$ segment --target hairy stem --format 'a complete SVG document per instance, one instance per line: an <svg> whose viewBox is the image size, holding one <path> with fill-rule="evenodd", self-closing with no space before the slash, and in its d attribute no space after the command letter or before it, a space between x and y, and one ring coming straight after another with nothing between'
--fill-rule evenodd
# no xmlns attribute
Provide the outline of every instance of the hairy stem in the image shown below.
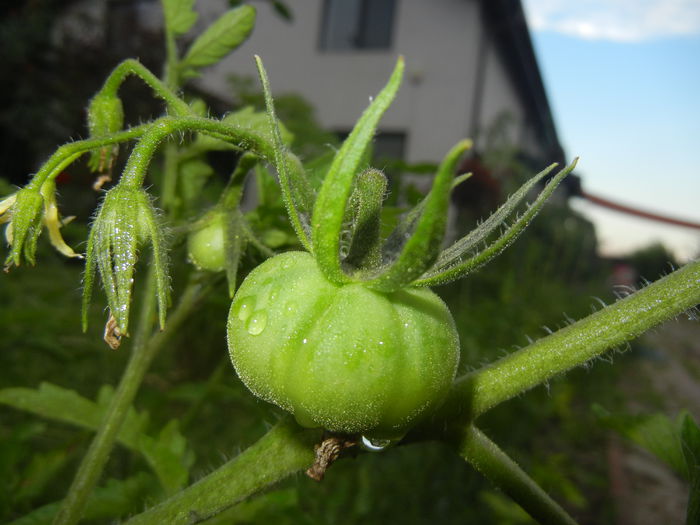
<svg viewBox="0 0 700 525"><path fill-rule="evenodd" d="M165 330L148 337L153 327L155 307L155 265L149 265L138 328L134 338L131 357L96 435L83 459L70 488L54 520L54 524L66 525L76 523L80 520L88 497L97 482L112 449L124 418L137 392L145 373L156 354L185 320L196 305L203 293L201 285L193 284L189 285L183 294L177 307L169 318L168 324Z"/></svg>
<svg viewBox="0 0 700 525"><path fill-rule="evenodd" d="M107 136L77 141L72 143L66 144L58 148L42 166L26 187L39 189L47 179L54 178L60 174L68 165L76 160L83 154L92 150L105 146L123 142L141 137L149 128L151 124L144 124Z"/></svg>
<svg viewBox="0 0 700 525"><path fill-rule="evenodd" d="M318 442L321 434L319 430L304 430L288 419L276 426L262 438L235 458L196 483L154 507L126 522L130 525L165 523L170 525L191 524L203 521L291 474L307 467L314 462L313 443Z"/></svg>
<svg viewBox="0 0 700 525"><path fill-rule="evenodd" d="M112 72L106 80L100 92L109 95L115 96L121 85L128 75L133 75L138 77L146 83L153 91L155 95L165 101L169 108L177 115L186 115L191 114L191 110L187 103L178 97L172 89L157 77L137 60L133 59L127 59L120 63Z"/></svg>
<svg viewBox="0 0 700 525"><path fill-rule="evenodd" d="M572 368L583 364L611 348L629 341L664 321L678 315L700 303L700 261L695 261L621 300L518 351L458 379L453 387L445 407L447 411L461 420L470 420L497 405Z"/></svg>
<svg viewBox="0 0 700 525"><path fill-rule="evenodd" d="M458 452L465 460L523 508L528 514L542 525L576 525L575 521L538 485L515 462L484 434L472 425L468 425L459 438Z"/></svg>
<svg viewBox="0 0 700 525"><path fill-rule="evenodd" d="M174 133L188 131L200 132L233 143L242 149L247 150L260 157L271 160L274 156L271 144L261 136L245 129L227 124L221 121L198 117L174 117L168 116L159 118L150 125L148 130L135 147L127 162L122 177L122 182L128 186L140 187L143 182L147 168L156 150L163 140ZM289 156L293 156L290 152Z"/></svg>

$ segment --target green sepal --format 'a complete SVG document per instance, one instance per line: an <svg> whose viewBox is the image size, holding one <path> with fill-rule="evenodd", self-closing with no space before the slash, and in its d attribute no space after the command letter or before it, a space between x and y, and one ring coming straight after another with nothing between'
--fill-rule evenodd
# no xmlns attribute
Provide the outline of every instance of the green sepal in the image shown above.
<svg viewBox="0 0 700 525"><path fill-rule="evenodd" d="M310 230L311 218L315 197L314 192L298 159L289 153L284 143L275 111L267 75L259 56L255 56L256 63L263 89L270 131L273 141L275 166L278 173L282 197L294 230L301 243L308 251L313 252Z"/></svg>
<svg viewBox="0 0 700 525"><path fill-rule="evenodd" d="M88 107L88 129L91 138L102 137L120 131L124 123L124 115L122 101L116 94L109 94L104 91L100 91L92 98ZM118 144L114 144L91 151L88 166L95 173L109 171L115 162L119 148Z"/></svg>
<svg viewBox="0 0 700 525"><path fill-rule="evenodd" d="M143 189L124 186L120 184L109 190L101 204L89 235L83 294L83 329L87 327L87 311L93 286L95 269L99 271L110 310L116 321L122 334L128 335L129 314L133 285L133 276L140 246L146 243L151 244L153 251L153 263L156 269L156 292L158 301L159 319L160 327L164 327L165 317L169 299L169 278L167 268L167 253L164 244L164 237L158 216L149 196Z"/></svg>
<svg viewBox="0 0 700 525"><path fill-rule="evenodd" d="M391 292L405 286L423 273L436 260L444 235L446 226L450 195L453 185L453 181L458 162L461 156L473 143L469 140L463 140L451 149L439 166L431 191L423 202L421 214L416 219L414 227L398 253L381 275L364 282L366 286L386 292Z"/></svg>
<svg viewBox="0 0 700 525"><path fill-rule="evenodd" d="M337 284L349 282L351 278L342 270L340 252L340 240L347 206L351 196L356 177L364 155L373 137L378 122L395 97L401 82L404 68L404 60L400 57L387 84L362 115L336 155L321 187L313 209L312 226L313 251L319 266L327 279Z"/></svg>
<svg viewBox="0 0 700 525"><path fill-rule="evenodd" d="M37 242L41 231L44 207L44 200L39 190L31 188L23 188L15 194L14 202L9 211L10 219L6 232L6 238L11 247L10 251L5 261L5 269L13 265L20 266L23 257L33 265L35 264L35 258Z"/></svg>
<svg viewBox="0 0 700 525"><path fill-rule="evenodd" d="M350 220L351 228L349 237L346 242L347 246L347 255L343 261L344 265L361 270L371 270L377 268L381 262L381 240L380 233L382 204L387 190L387 178L380 170L370 169L363 172L357 177L356 184L351 197L349 210L351 214ZM341 243L341 257L344 249Z"/></svg>
<svg viewBox="0 0 700 525"><path fill-rule="evenodd" d="M412 282L412 286L431 286L447 283L463 277L487 263L508 247L525 229L529 223L539 212L558 185L574 168L578 159L575 159L571 164L557 173L546 186L539 195L515 221L493 242L477 253L465 258L478 245L497 229L502 226L504 222L515 210L520 202L534 185L548 174L557 165L552 165L537 175L520 188L506 203L475 230L446 250L441 253L434 265L419 278Z"/></svg>

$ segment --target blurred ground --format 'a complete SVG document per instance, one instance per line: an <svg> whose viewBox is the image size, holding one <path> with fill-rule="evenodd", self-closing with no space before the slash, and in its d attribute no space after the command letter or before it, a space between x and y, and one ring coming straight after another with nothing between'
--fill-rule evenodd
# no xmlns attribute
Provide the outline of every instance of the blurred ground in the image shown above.
<svg viewBox="0 0 700 525"><path fill-rule="evenodd" d="M623 393L629 411L636 413L662 412L673 418L682 410L688 410L696 420L700 419L700 324L696 321L679 320L668 322L643 337L637 359L630 361L628 368L621 376L618 384ZM616 503L617 525L650 525L684 523L688 492L687 486L672 470L651 454L616 437L611 437L609 451L611 491Z"/></svg>

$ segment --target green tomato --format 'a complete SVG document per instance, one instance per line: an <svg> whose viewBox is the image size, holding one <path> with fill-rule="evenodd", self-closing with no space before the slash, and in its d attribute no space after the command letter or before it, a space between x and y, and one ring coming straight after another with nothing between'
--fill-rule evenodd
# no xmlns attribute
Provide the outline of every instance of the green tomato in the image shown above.
<svg viewBox="0 0 700 525"><path fill-rule="evenodd" d="M213 212L203 219L201 226L191 232L188 237L188 256L190 261L200 269L212 271L216 272L224 270L226 265L224 240L225 234L225 222L226 218L225 214Z"/></svg>
<svg viewBox="0 0 700 525"><path fill-rule="evenodd" d="M398 438L423 417L431 413L444 399L453 381L459 357L458 337L452 317L443 301L429 289L409 288L386 294L371 290L359 284L335 285L326 280L313 257L307 252L289 252L271 258L252 271L239 288L231 307L228 320L228 345L233 364L240 378L254 394L293 413L300 424L307 427L323 427L328 430L380 439Z"/></svg>

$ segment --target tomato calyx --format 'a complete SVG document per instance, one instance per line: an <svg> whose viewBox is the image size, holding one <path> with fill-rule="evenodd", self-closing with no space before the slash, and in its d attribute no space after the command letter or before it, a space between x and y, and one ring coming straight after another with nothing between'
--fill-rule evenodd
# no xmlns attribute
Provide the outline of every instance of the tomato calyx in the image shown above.
<svg viewBox="0 0 700 525"><path fill-rule="evenodd" d="M487 263L514 241L539 211L564 177L574 169L576 160L553 176L534 201L517 216L517 210L534 187L548 176L557 164L551 165L526 183L481 225L441 252L452 188L466 177L454 178L459 159L471 146L471 140L462 140L449 151L439 166L431 190L424 199L404 215L392 233L385 239L379 239L377 225L386 186L386 178L379 170L362 170L379 121L396 96L403 76L404 60L400 57L387 84L372 101L334 157L317 194L313 194L304 171L289 164L281 138L266 73L260 59L256 57L258 69L261 78L275 152L275 165L279 174L282 193L291 221L302 245L314 255L322 272L329 281L335 284L359 283L381 292L390 292L413 286L428 286L447 283L465 276Z"/></svg>

